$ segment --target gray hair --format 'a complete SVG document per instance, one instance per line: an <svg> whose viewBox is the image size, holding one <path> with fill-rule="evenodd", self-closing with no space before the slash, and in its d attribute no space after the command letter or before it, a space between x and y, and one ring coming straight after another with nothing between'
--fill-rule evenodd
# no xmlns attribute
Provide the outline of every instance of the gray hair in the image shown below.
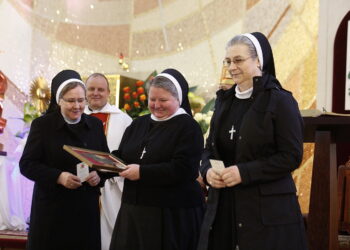
<svg viewBox="0 0 350 250"><path fill-rule="evenodd" d="M249 55L253 58L257 58L258 57L256 49L254 45L251 40L247 37L243 35L236 35L236 36L229 40L226 46L226 50L230 47L234 46L232 45L242 44L247 46L249 51Z"/></svg>
<svg viewBox="0 0 350 250"><path fill-rule="evenodd" d="M171 94L174 97L178 100L179 100L179 98L177 90L173 82L169 79L163 76L157 76L151 81L150 86L151 87L161 88L165 90Z"/></svg>
<svg viewBox="0 0 350 250"><path fill-rule="evenodd" d="M66 86L65 85L59 95L59 99L63 99L61 98L69 91L77 87L78 86L79 86L84 90L85 96L86 94L86 89L84 84L80 82L74 82L76 81L68 83Z"/></svg>

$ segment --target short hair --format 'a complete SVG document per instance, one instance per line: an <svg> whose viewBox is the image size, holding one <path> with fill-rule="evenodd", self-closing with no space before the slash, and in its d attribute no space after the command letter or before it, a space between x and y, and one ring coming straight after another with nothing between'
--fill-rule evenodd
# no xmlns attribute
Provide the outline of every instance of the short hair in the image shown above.
<svg viewBox="0 0 350 250"><path fill-rule="evenodd" d="M109 82L107 78L104 74L100 73L94 73L92 74L87 78L85 83L87 84L87 81L91 78L100 77L104 78L107 84L107 90L110 91Z"/></svg>
<svg viewBox="0 0 350 250"><path fill-rule="evenodd" d="M247 46L249 51L249 55L253 58L257 58L258 57L256 49L254 45L251 40L247 37L243 35L237 35L228 41L228 42L226 46L226 50L230 47L234 46L232 45L242 44Z"/></svg>
<svg viewBox="0 0 350 250"><path fill-rule="evenodd" d="M170 93L170 94L178 100L179 100L179 95L177 90L173 82L169 79L163 76L156 76L150 83L150 87L162 88L163 89Z"/></svg>
<svg viewBox="0 0 350 250"><path fill-rule="evenodd" d="M75 81L68 83L66 86L65 85L59 95L59 99L63 99L62 98L68 91L73 89L77 87L78 86L80 86L84 91L85 96L86 94L86 88L84 84L80 82L76 82Z"/></svg>

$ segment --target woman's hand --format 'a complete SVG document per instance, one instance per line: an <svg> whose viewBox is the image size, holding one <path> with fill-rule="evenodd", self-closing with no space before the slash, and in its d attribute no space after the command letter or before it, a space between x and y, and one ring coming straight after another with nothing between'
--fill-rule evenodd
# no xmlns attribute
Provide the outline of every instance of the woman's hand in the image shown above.
<svg viewBox="0 0 350 250"><path fill-rule="evenodd" d="M140 172L139 167L140 169L140 165L136 164L129 164L131 165L127 165L127 169L119 173L119 175L125 178L133 181L141 179L140 178Z"/></svg>
<svg viewBox="0 0 350 250"><path fill-rule="evenodd" d="M233 165L222 170L221 175L221 177L223 181L227 187L231 187L236 185L242 182L239 170L237 166L235 165Z"/></svg>
<svg viewBox="0 0 350 250"><path fill-rule="evenodd" d="M101 180L97 172L95 171L91 171L93 172L90 172L86 180L89 184L89 185L95 187L93 186L97 186L100 182Z"/></svg>
<svg viewBox="0 0 350 250"><path fill-rule="evenodd" d="M215 172L216 171L212 168L210 168L207 172L206 176L207 180L207 181L211 187L218 188L222 188L226 187L226 185L222 179L219 173Z"/></svg>
<svg viewBox="0 0 350 250"><path fill-rule="evenodd" d="M57 180L57 183L60 184L69 189L75 189L81 186L82 185L79 177L68 172L62 172L59 176Z"/></svg>
<svg viewBox="0 0 350 250"><path fill-rule="evenodd" d="M205 184L202 175L201 177L201 173L199 173L199 175L196 180L199 182L200 186L204 189L206 189L206 185Z"/></svg>

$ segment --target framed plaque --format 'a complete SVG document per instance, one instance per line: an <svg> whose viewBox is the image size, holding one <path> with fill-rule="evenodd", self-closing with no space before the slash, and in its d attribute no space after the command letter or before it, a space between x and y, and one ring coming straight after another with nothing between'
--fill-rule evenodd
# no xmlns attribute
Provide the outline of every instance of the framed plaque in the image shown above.
<svg viewBox="0 0 350 250"><path fill-rule="evenodd" d="M113 172L120 172L126 169L126 166L122 160L113 155L109 153L98 151L82 148L66 145L64 145L63 148L65 150L69 153L74 156L78 159L85 163L90 167L95 168L102 171Z"/></svg>

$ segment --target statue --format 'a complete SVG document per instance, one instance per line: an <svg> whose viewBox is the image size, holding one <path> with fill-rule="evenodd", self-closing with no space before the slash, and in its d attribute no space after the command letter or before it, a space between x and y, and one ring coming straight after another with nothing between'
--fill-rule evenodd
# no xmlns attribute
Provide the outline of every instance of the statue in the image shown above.
<svg viewBox="0 0 350 250"><path fill-rule="evenodd" d="M4 132L3 131L6 125L6 119L2 118L3 105L3 101L5 97L5 93L7 88L7 79L5 75L0 71L0 134ZM0 143L0 155L6 155L6 152L3 151L3 144Z"/></svg>

